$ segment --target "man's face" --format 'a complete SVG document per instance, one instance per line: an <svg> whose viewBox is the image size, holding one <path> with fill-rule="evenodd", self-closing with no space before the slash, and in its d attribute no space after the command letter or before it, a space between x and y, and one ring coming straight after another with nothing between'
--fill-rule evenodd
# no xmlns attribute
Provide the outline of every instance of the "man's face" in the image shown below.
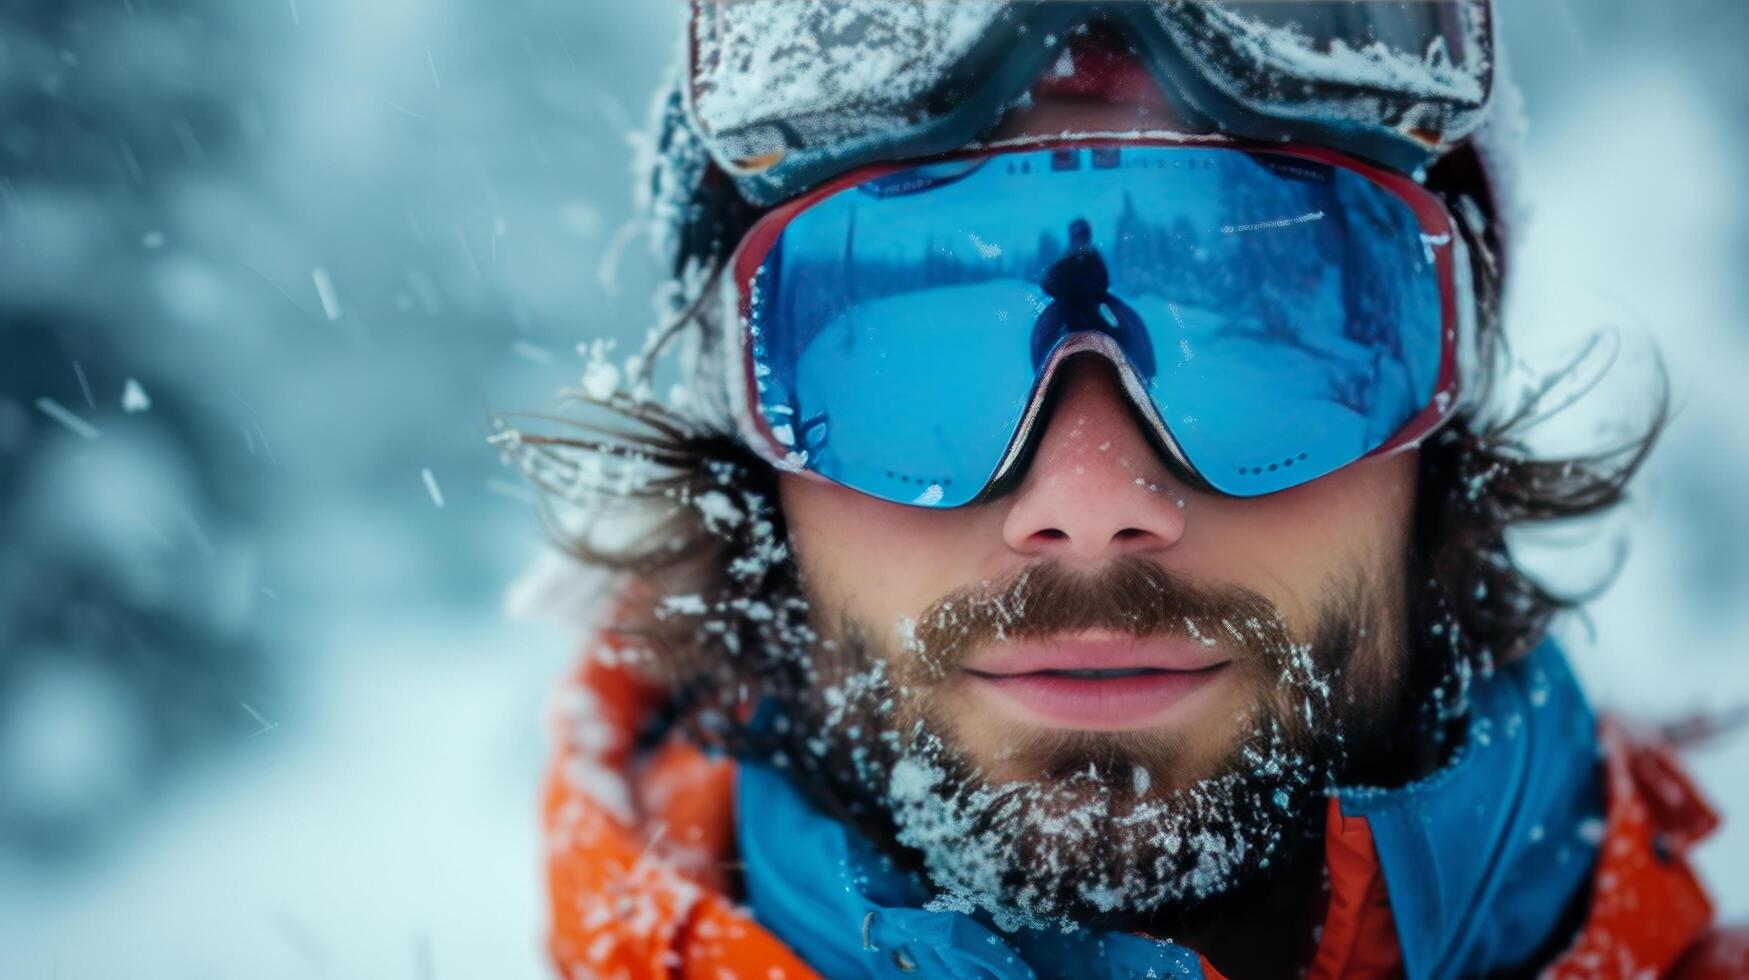
<svg viewBox="0 0 1749 980"><path fill-rule="evenodd" d="M1171 473L1134 416L1111 366L1086 355L1066 364L1035 453L1014 490L986 503L947 511L908 507L789 475L780 479L781 500L815 622L828 641L859 653L851 662L879 665L881 698L832 736L869 739L877 726L899 757L884 789L902 841L922 851L937 886L1020 922L1069 915L1153 911L1188 904L1254 875L1297 830L1348 747L1395 718L1404 650L1405 567L1417 489L1414 454L1358 463L1314 482L1261 498L1235 500L1192 489ZM1062 129L1061 110L1046 105L1019 126L1049 133ZM1079 125L1101 129L1100 109L1075 108Z"/></svg>

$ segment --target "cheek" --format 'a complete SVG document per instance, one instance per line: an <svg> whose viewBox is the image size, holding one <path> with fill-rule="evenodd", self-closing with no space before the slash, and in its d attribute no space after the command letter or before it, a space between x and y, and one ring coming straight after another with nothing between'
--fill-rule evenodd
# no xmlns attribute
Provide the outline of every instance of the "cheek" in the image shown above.
<svg viewBox="0 0 1749 980"><path fill-rule="evenodd" d="M1412 522L1418 475L1418 453L1405 453L1390 459L1353 466L1301 488L1298 493L1283 495L1280 522L1302 530L1302 540L1307 546L1294 551L1304 559L1308 550L1328 554L1335 566L1395 559L1405 553Z"/></svg>
<svg viewBox="0 0 1749 980"><path fill-rule="evenodd" d="M868 625L879 629L905 616L915 616L942 595L978 577L979 542L989 540L988 516L973 509L933 511L889 503L839 487L784 474L779 481L779 494L790 537L811 596L831 610L846 610ZM825 616L818 624L830 629L833 617Z"/></svg>
<svg viewBox="0 0 1749 980"><path fill-rule="evenodd" d="M1208 566L1221 568L1215 576L1255 587L1279 603L1297 627L1316 613L1332 588L1346 587L1358 577L1369 586L1394 588L1407 553L1416 497L1419 458L1413 452L1354 466L1292 490L1253 500L1207 499L1193 502L1187 523Z"/></svg>

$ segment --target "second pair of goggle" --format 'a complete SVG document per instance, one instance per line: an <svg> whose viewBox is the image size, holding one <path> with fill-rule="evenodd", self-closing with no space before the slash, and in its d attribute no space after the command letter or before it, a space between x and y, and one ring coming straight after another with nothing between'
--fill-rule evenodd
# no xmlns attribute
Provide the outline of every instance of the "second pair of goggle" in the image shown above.
<svg viewBox="0 0 1749 980"><path fill-rule="evenodd" d="M1221 135L1253 143L1289 142L1330 147L1398 173L1415 174L1473 133L1483 120L1493 84L1493 23L1488 0L739 0L693 0L686 102L707 150L750 204L769 207L858 167L886 160L926 158L977 142L1045 71L1074 69L1062 63L1077 35L1095 29L1120 33L1173 104L1173 131Z"/></svg>

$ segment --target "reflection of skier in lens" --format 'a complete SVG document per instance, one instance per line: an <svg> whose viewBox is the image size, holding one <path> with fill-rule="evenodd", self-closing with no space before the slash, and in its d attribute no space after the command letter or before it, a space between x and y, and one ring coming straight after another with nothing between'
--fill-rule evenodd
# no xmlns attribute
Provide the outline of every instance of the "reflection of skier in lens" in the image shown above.
<svg viewBox="0 0 1749 980"><path fill-rule="evenodd" d="M1035 370L1040 367L1057 341L1066 334L1081 331L1097 331L1112 337L1131 360L1142 379L1151 378L1155 370L1154 352L1140 316L1132 308L1111 294L1109 273L1103 257L1093 245L1090 222L1077 218L1069 226L1069 248L1045 271L1040 286L1054 301L1039 315L1033 330L1031 348Z"/></svg>

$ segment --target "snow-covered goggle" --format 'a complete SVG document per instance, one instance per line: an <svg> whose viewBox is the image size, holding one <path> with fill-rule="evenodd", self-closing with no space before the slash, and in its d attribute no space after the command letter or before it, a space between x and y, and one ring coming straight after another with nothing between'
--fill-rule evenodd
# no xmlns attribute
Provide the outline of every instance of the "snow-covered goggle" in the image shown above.
<svg viewBox="0 0 1749 980"><path fill-rule="evenodd" d="M1046 70L1074 70L1062 61L1078 33L1100 24L1121 32L1192 131L1254 142L1293 142L1330 147L1403 174L1416 173L1479 127L1490 96L1494 64L1490 0L724 0L693 0L686 107L710 154L748 202L771 206L863 165L946 153L977 141Z"/></svg>

